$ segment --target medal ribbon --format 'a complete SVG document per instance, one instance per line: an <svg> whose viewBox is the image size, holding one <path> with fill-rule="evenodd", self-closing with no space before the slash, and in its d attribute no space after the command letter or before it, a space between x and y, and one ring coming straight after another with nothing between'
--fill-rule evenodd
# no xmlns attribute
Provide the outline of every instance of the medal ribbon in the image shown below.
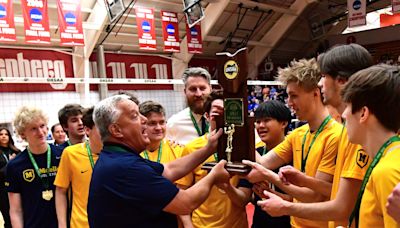
<svg viewBox="0 0 400 228"><path fill-rule="evenodd" d="M323 130L324 128L332 117L329 114L324 120L317 130L315 135L312 140L308 148L308 150L305 157L304 156L304 151L305 143L307 136L308 132L309 134L309 128L303 138L302 143L302 157L301 170L304 174L305 170L305 168L307 161L309 153L316 139Z"/></svg>
<svg viewBox="0 0 400 228"><path fill-rule="evenodd" d="M189 113L193 124L198 134L198 136L201 136L208 132L209 125L207 124L209 123L205 123L205 127L204 132L200 129L195 118L189 108ZM205 121L204 118L205 117L202 117L201 121Z"/></svg>
<svg viewBox="0 0 400 228"><path fill-rule="evenodd" d="M85 143L87 151L87 152L89 159L92 169L94 168L94 162L92 154L89 143L87 140Z"/></svg>
<svg viewBox="0 0 400 228"><path fill-rule="evenodd" d="M162 141L161 141L159 146L157 159L157 163L160 163L161 159L162 151ZM147 160L151 160L149 158L148 152L146 149L144 152L144 156Z"/></svg>
<svg viewBox="0 0 400 228"><path fill-rule="evenodd" d="M375 167L379 162L383 154L383 153L390 144L397 141L400 141L400 140L399 136L395 135L389 139L381 146L367 170L363 180L362 183L360 190L358 194L356 203L354 208L349 218L349 226L350 228L354 218L356 218L356 227L358 227L358 219L360 206L363 194L365 190L366 185L372 172Z"/></svg>
<svg viewBox="0 0 400 228"><path fill-rule="evenodd" d="M47 165L45 177L40 176L42 175L36 162L31 152L28 146L28 149L27 147L28 155L36 173L42 182L46 190L47 189L49 188L49 179L48 181L49 176L49 172L51 164L51 150L49 145L47 145Z"/></svg>

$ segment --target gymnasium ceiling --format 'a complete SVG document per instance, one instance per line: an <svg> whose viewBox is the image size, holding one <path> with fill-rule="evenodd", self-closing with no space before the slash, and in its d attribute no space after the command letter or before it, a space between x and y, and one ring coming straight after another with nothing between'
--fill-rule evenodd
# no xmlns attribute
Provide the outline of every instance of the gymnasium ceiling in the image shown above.
<svg viewBox="0 0 400 228"><path fill-rule="evenodd" d="M203 52L199 57L214 57L216 52L220 52L227 47L235 48L239 46L244 37L248 36L249 61L255 68L269 58L275 63L284 64L294 58L298 58L313 54L319 49L324 48L326 36L339 34L347 27L346 12L347 0L239 0L202 0L201 4L204 8L206 17L202 22ZM163 55L189 62L193 55L186 53L186 48L182 48L186 40L185 18L182 12L183 8L182 0L137 0L132 2L131 7L146 7L155 9L155 18L157 42L157 51L144 51L139 49L135 14L133 9L128 9L112 30L104 6L104 0L82 0L82 11L85 34L85 47L72 48L60 46L57 16L56 0L48 0L51 37L51 45L42 48L55 49L70 52L78 55L89 56L101 42L106 51L122 53L139 53ZM160 10L178 12L180 37L182 42L181 47L181 53L177 54L163 52ZM14 8L18 42L13 46L20 47L29 47L30 45L24 43L23 24L20 1L14 0ZM369 0L367 10L372 11L390 5L390 0L373 1ZM239 16L244 18L241 24L237 24ZM130 4L131 0L123 0L126 6ZM228 46L229 34L234 34L231 38ZM312 32L311 25L317 26ZM255 26L259 19L259 26Z"/></svg>

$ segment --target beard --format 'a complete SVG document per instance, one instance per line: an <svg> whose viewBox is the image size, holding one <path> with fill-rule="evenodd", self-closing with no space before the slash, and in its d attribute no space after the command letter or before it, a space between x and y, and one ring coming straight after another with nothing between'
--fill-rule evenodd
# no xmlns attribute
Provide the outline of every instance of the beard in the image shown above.
<svg viewBox="0 0 400 228"><path fill-rule="evenodd" d="M187 106L188 105L191 111L197 114L201 114L200 115L204 114L204 100L197 100L199 99L189 100L188 98L187 102Z"/></svg>

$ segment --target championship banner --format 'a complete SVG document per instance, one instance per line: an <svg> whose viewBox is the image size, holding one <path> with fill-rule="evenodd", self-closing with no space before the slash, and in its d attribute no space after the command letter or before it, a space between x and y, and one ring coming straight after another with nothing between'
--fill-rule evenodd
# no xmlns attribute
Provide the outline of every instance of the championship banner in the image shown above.
<svg viewBox="0 0 400 228"><path fill-rule="evenodd" d="M202 44L201 29L201 25L202 24L198 23L195 25L191 28L190 29L186 23L187 39L188 52L192 54L202 54Z"/></svg>
<svg viewBox="0 0 400 228"><path fill-rule="evenodd" d="M53 51L31 50L9 49L0 49L0 92L36 92L55 91L59 90L66 91L74 91L75 87L74 84L67 84L63 82L67 78L74 78L72 59L71 55ZM18 84L3 84L2 82L11 81L9 80L14 78L24 80L25 86ZM46 80L47 84L31 84L29 78L42 79Z"/></svg>
<svg viewBox="0 0 400 228"><path fill-rule="evenodd" d="M16 34L14 20L14 15L12 3L12 0L0 0L0 42L7 41L7 42L11 42L16 41Z"/></svg>
<svg viewBox="0 0 400 228"><path fill-rule="evenodd" d="M107 78L102 78L111 84L107 86L109 90L118 90L122 89L127 90L171 90L174 88L171 84L151 86L147 84L124 84L112 84L118 79L142 79L144 83L149 83L157 80L172 79L172 63L171 59L165 58L158 56L139 55L119 54L106 53L105 58L106 72ZM97 65L97 57L94 52L89 58L90 64L90 75L94 78L98 78Z"/></svg>
<svg viewBox="0 0 400 228"><path fill-rule="evenodd" d="M161 11L162 27L164 43L164 51L169 52L180 52L180 46L179 31L178 18L177 13L173 12Z"/></svg>
<svg viewBox="0 0 400 228"><path fill-rule="evenodd" d="M154 11L153 9L141 8L135 8L136 18L138 33L139 44L139 48L145 50L156 50L156 38L155 34L154 15Z"/></svg>
<svg viewBox="0 0 400 228"><path fill-rule="evenodd" d="M348 11L348 27L354 27L364 25L366 25L366 0L349 0L347 1Z"/></svg>
<svg viewBox="0 0 400 228"><path fill-rule="evenodd" d="M58 17L60 36L60 41L61 45L76 46L84 46L84 37L82 25L82 18L80 2L79 0L75 1L67 0L57 0L58 13Z"/></svg>
<svg viewBox="0 0 400 228"><path fill-rule="evenodd" d="M400 11L400 0L392 0L392 13L395 14L399 13Z"/></svg>
<svg viewBox="0 0 400 228"><path fill-rule="evenodd" d="M49 26L48 13L47 0L21 0L21 7L24 20L25 38L25 42L29 43L50 44L50 33Z"/></svg>

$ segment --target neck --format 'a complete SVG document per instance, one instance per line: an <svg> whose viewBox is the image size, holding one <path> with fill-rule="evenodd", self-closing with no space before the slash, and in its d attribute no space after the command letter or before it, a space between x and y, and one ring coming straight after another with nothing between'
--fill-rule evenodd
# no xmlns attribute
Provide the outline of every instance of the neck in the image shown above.
<svg viewBox="0 0 400 228"><path fill-rule="evenodd" d="M37 155L46 153L47 151L48 144L46 143L38 145L29 145L28 148L29 146L29 151L33 154L37 154Z"/></svg>
<svg viewBox="0 0 400 228"><path fill-rule="evenodd" d="M71 144L72 145L73 145L84 142L85 140L85 136L71 136L70 135L69 140Z"/></svg>
<svg viewBox="0 0 400 228"><path fill-rule="evenodd" d="M340 115L342 115L344 111L346 106L344 102L340 102L340 104L336 106L334 106Z"/></svg>
<svg viewBox="0 0 400 228"><path fill-rule="evenodd" d="M89 138L89 145L92 153L97 154L99 154L102 148L102 143L99 143L95 142Z"/></svg>
<svg viewBox="0 0 400 228"><path fill-rule="evenodd" d="M321 107L316 109L315 113L317 114L313 116L313 117L308 120L307 121L309 125L310 129L311 132L316 131L322 123L324 120L329 114L328 110L323 106L321 104Z"/></svg>
<svg viewBox="0 0 400 228"><path fill-rule="evenodd" d="M162 141L163 140L157 140L159 141L151 142L146 148L146 150L149 152L153 152L157 150L157 148L158 150L160 145Z"/></svg>
<svg viewBox="0 0 400 228"><path fill-rule="evenodd" d="M274 140L269 141L267 142L263 142L265 143L268 150L270 150L274 148L282 142L285 138L284 134L282 134L282 135Z"/></svg>
<svg viewBox="0 0 400 228"><path fill-rule="evenodd" d="M7 148L8 146L8 144L1 144L0 142L0 146L3 147Z"/></svg>
<svg viewBox="0 0 400 228"><path fill-rule="evenodd" d="M396 133L389 130L385 129L382 127L374 127L376 128L372 128L372 130L367 130L365 140L359 144L363 145L362 146L371 157L375 157L378 151L385 142L390 138L396 135Z"/></svg>

